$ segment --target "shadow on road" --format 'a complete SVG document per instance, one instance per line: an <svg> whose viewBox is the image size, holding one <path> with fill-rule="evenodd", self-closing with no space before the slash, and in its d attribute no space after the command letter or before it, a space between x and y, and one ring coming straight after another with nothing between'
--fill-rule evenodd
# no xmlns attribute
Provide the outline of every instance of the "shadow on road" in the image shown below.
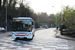
<svg viewBox="0 0 75 50"><path fill-rule="evenodd" d="M33 41L29 39L16 39L12 41L18 42L16 41Z"/></svg>

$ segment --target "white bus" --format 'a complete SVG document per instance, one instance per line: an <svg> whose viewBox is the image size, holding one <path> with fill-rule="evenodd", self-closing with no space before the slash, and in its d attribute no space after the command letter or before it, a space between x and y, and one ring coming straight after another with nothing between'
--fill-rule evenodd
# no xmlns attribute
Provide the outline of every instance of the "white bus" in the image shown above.
<svg viewBox="0 0 75 50"><path fill-rule="evenodd" d="M24 38L31 39L32 40L34 36L35 30L35 22L32 18L28 17L19 17L17 18L13 18L12 21L12 37L13 39Z"/></svg>

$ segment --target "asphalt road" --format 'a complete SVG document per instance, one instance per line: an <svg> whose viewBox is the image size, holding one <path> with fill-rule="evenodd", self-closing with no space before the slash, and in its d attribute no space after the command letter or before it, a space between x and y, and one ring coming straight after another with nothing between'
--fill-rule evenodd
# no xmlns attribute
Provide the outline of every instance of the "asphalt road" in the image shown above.
<svg viewBox="0 0 75 50"><path fill-rule="evenodd" d="M0 50L75 50L75 41L71 40L69 40L58 38L55 37L56 32L55 31L54 32L55 28L50 28L48 29L40 29L35 32L35 38L34 36L33 40L27 40L21 39L16 41L13 39L12 39L10 35L11 35L11 32L1 33L0 36Z"/></svg>

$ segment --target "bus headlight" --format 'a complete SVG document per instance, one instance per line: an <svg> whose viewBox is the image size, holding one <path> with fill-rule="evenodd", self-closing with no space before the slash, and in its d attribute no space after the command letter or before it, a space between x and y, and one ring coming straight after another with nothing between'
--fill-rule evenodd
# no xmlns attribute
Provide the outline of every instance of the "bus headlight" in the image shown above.
<svg viewBox="0 0 75 50"><path fill-rule="evenodd" d="M27 34L30 35L31 35L31 33Z"/></svg>

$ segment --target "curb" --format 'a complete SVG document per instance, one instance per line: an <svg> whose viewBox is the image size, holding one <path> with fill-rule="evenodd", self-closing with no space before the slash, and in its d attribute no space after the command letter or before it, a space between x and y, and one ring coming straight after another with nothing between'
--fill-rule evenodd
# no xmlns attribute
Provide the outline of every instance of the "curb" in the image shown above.
<svg viewBox="0 0 75 50"><path fill-rule="evenodd" d="M75 38L70 37L65 35L60 35L60 31L56 31L55 37L58 38L60 38L70 40L75 40Z"/></svg>

